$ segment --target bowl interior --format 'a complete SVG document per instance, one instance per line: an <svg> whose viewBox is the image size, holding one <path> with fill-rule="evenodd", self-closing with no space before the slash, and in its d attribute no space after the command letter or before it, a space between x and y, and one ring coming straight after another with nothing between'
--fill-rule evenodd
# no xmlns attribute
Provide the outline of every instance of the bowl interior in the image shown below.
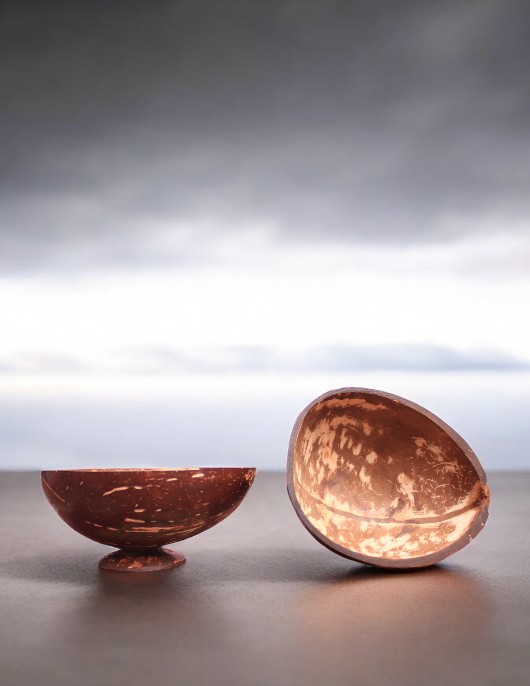
<svg viewBox="0 0 530 686"><path fill-rule="evenodd" d="M360 557L402 560L432 555L458 541L474 524L486 497L484 473L468 445L443 422L427 411L401 398L362 389L350 389L324 398L313 405L303 417L292 447L291 464L292 494L311 531L339 551L356 553Z"/></svg>

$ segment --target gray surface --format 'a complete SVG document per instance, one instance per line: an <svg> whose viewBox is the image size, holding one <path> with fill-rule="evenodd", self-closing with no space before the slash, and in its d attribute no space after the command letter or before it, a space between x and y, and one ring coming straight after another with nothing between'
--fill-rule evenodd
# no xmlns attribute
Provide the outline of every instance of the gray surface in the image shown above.
<svg viewBox="0 0 530 686"><path fill-rule="evenodd" d="M530 474L495 474L491 477L492 513L484 532L466 548L438 567L414 573L384 573L347 561L326 550L311 538L299 523L286 497L283 474L261 474L240 509L217 527L175 547L189 556L186 566L172 572L141 576L99 574L96 561L110 550L80 537L63 524L44 501L37 474L0 474L0 529L3 546L0 564L0 680L2 686L99 684L226 685L264 686L298 684L305 686L370 685L530 684L530 536Z"/></svg>

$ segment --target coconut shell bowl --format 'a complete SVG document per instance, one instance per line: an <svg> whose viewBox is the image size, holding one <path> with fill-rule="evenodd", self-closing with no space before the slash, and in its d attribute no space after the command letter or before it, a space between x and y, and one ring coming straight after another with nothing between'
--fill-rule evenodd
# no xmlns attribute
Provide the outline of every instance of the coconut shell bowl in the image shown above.
<svg viewBox="0 0 530 686"><path fill-rule="evenodd" d="M485 474L478 459L464 439L434 414L410 401L388 393L363 388L345 388L327 393L313 401L299 416L292 432L289 450L287 482L289 496L299 518L312 535L327 548L345 557L371 565L390 568L418 568L436 563L467 545L483 528L488 515L489 493Z"/></svg>
<svg viewBox="0 0 530 686"><path fill-rule="evenodd" d="M181 566L186 560L185 555L162 547L183 540L205 531L229 516L240 504L253 482L256 470L252 468L210 467L186 469L85 469L42 471L41 476L43 490L50 504L60 517L74 530L93 541L120 549L99 561L100 569L115 571L138 572L156 571Z"/></svg>

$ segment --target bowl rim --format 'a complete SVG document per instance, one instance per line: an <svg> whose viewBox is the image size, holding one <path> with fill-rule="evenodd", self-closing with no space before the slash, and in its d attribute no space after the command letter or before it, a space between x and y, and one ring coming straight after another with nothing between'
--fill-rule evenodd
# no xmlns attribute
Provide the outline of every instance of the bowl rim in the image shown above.
<svg viewBox="0 0 530 686"><path fill-rule="evenodd" d="M94 468L73 468L47 469L41 470L41 474L52 473L129 473L154 472L177 472L200 471L206 472L211 471L257 471L257 467L242 467L236 466L232 467L226 466L209 466L207 467L153 467L131 468L116 468L112 467Z"/></svg>

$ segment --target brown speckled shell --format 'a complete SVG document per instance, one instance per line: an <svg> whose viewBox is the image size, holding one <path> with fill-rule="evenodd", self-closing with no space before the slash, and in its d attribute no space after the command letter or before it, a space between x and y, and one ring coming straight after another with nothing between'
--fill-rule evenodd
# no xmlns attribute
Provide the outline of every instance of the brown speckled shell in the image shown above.
<svg viewBox="0 0 530 686"><path fill-rule="evenodd" d="M120 548L153 548L183 540L200 533L220 522L238 507L253 482L256 470L252 468L235 468L211 467L188 469L130 469L68 470L42 471L41 478L44 492L53 509L75 531L99 543Z"/></svg>
<svg viewBox="0 0 530 686"><path fill-rule="evenodd" d="M410 401L392 394L363 388L344 388L326 393L309 404L298 417L292 431L288 454L287 485L289 496L299 518L311 534L329 549L345 557L370 565L392 568L424 567L438 562L463 547L482 530L488 515L489 495L485 472L468 444L450 427L429 411Z"/></svg>

